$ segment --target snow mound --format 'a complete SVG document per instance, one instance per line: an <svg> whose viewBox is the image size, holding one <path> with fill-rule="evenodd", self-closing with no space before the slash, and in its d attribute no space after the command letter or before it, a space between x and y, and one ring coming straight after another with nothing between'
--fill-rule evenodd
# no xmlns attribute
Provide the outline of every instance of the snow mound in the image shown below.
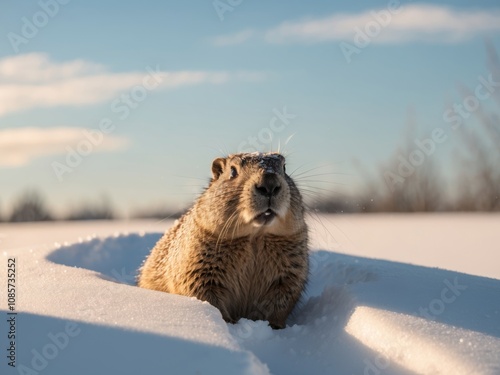
<svg viewBox="0 0 500 375"><path fill-rule="evenodd" d="M356 308L346 327L346 331L366 345L381 354L377 360L381 371L392 361L399 364L420 374L449 374L460 375L483 374L500 374L499 356L500 352L500 339L475 332L423 319L364 306Z"/></svg>
<svg viewBox="0 0 500 375"><path fill-rule="evenodd" d="M161 234L134 234L84 240L64 247L14 253L4 252L4 256L16 256L21 266L22 298L19 302L20 329L18 363L37 372L56 374L164 373L243 374L417 374L499 374L500 364L500 281L437 269L351 256L325 251L313 251L310 256L311 274L307 289L284 330L272 330L266 322L243 319L233 325L224 323L218 310L209 304L196 299L137 288L133 285L137 270ZM61 345L56 355L49 350L55 349L54 336Z"/></svg>
<svg viewBox="0 0 500 375"><path fill-rule="evenodd" d="M112 280L123 283L134 285L138 269L156 243L162 235L161 233L150 233L142 235L137 234L123 235L118 235L102 239L94 238L86 242L82 240L78 243L58 249L47 256L47 259L53 262L68 266L83 268L95 271Z"/></svg>

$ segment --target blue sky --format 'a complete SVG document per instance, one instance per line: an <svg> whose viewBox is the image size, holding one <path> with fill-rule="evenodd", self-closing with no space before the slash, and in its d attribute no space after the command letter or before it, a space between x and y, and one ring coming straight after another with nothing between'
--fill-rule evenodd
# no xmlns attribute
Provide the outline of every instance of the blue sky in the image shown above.
<svg viewBox="0 0 500 375"><path fill-rule="evenodd" d="M168 205L181 206L191 201L209 179L211 160L221 154L252 148L263 151L280 146L288 156L289 171L299 167L303 171L321 167L321 188L339 191L357 189L362 179L355 165L358 161L371 169L387 158L404 137L409 115L414 116L423 136L436 127L449 128L442 115L450 103L462 101L457 88L460 84L475 88L479 76L488 77L485 36L498 48L500 44L500 8L495 1L446 1L429 3L386 1L361 3L314 1L152 1L148 2L56 0L24 2L4 1L0 21L0 209L7 212L12 201L26 188L37 188L60 214L82 201L92 201L106 193L124 216L140 208ZM360 43L356 44L357 29L373 34ZM454 144L449 142L432 157L438 157ZM356 48L347 58L342 48ZM250 146L247 141L256 138L260 147ZM491 98L481 103L488 107ZM305 185L318 183L304 180Z"/></svg>

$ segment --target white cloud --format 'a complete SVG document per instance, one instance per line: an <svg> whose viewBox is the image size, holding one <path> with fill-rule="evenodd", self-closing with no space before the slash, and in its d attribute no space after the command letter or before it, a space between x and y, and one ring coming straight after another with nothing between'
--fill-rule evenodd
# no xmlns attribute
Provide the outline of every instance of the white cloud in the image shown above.
<svg viewBox="0 0 500 375"><path fill-rule="evenodd" d="M98 103L110 99L121 91L140 83L142 78L141 74L126 74L101 74L89 76L65 79L42 84L22 83L23 84L15 83L2 84L0 87L0 115L4 115L11 112L40 107L51 107L65 105L85 105Z"/></svg>
<svg viewBox="0 0 500 375"><path fill-rule="evenodd" d="M212 38L212 43L216 46L225 46L241 44L245 42L250 39L256 35L256 31L251 29L247 29L233 34L222 35Z"/></svg>
<svg viewBox="0 0 500 375"><path fill-rule="evenodd" d="M390 16L388 23L381 28L381 32L372 39L372 43L403 43L417 41L424 41L442 43L461 42L482 34L500 32L500 8L491 10L461 10L439 5L425 4L416 4L398 7L395 13L389 13L389 9L380 9L367 11L359 13L338 13L322 18L313 18L297 21L287 21L263 33L263 38L270 43L311 43L341 41L352 41L356 33L356 28L364 30L367 25L375 21L379 23L376 14L382 12ZM251 32L243 31L237 34L220 36L214 39L219 41L219 45L227 45L241 43L256 35L256 31Z"/></svg>
<svg viewBox="0 0 500 375"><path fill-rule="evenodd" d="M10 56L0 60L0 83L13 82L17 83L24 82L32 83L49 82L56 80L65 79L104 71L104 67L100 65L80 60L76 60L64 63L57 63L50 61L48 55L43 53L29 53L29 54Z"/></svg>
<svg viewBox="0 0 500 375"><path fill-rule="evenodd" d="M47 128L25 127L26 128L6 129L0 130L0 167L17 167L25 165L37 158L45 156L67 154L67 147L75 148L83 141L88 140L85 134L86 129L82 128L60 127ZM93 147L93 151L98 152L114 151L123 149L129 144L128 139L110 134L105 134L102 138L101 142L97 143Z"/></svg>
<svg viewBox="0 0 500 375"><path fill-rule="evenodd" d="M142 72L109 73L102 66L81 60L59 63L52 62L46 54L32 53L0 59L0 116L18 111L41 107L72 106L89 105L103 102L117 97L120 93L142 84L144 79L151 74L146 67ZM239 73L227 72L181 71L168 72L160 70L153 75L160 83L158 89L173 89L181 86L207 83L214 84L221 84L233 79L239 79ZM154 66L149 69L156 70Z"/></svg>

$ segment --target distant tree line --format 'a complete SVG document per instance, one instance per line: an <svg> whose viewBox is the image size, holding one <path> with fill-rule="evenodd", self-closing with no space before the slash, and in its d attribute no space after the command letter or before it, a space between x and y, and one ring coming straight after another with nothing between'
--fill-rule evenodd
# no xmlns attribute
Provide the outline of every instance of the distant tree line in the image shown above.
<svg viewBox="0 0 500 375"><path fill-rule="evenodd" d="M483 136L478 132L469 130L458 133L459 147L455 150L453 160L457 164L455 176L445 172L438 156L430 155L421 166L414 168L413 172L400 183L387 179L387 171L396 171L402 164L400 155L409 155L412 151L409 146L398 148L388 160L381 164L375 174L363 170L364 187L360 193L346 196L331 193L320 196L311 205L316 211L332 213L394 212L500 212L500 120L488 125L490 136ZM490 115L490 120L496 117Z"/></svg>
<svg viewBox="0 0 500 375"><path fill-rule="evenodd" d="M36 190L30 189L21 194L14 203L9 213L4 217L0 217L0 222L28 222L51 221L69 221L102 220L115 220L120 218L116 212L109 198L104 196L100 201L93 203L84 203L75 208L70 209L65 215L56 215L47 204L42 194ZM179 218L186 210L172 209L160 204L158 208L139 210L131 216L135 219L156 219L158 220Z"/></svg>
<svg viewBox="0 0 500 375"><path fill-rule="evenodd" d="M57 217L46 204L41 194L35 190L28 190L21 195L15 202L9 214L5 217L3 221L12 222L29 222L44 221L67 220L112 220L116 218L113 208L108 199L104 198L101 203L93 204L85 204L78 208L72 210L67 214L61 217Z"/></svg>

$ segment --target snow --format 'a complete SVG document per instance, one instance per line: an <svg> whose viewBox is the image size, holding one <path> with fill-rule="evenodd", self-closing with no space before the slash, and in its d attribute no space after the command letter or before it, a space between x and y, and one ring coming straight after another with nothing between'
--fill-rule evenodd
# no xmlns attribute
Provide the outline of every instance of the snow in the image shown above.
<svg viewBox="0 0 500 375"><path fill-rule="evenodd" d="M146 221L37 224L5 224L0 227L1 254L0 309L1 321L7 321L6 270L8 258L15 257L17 266L16 369L8 367L3 354L0 363L1 374L130 374L151 373L198 374L500 374L500 279L498 261L500 217L496 215L343 215L312 218L310 222L312 242L310 279L307 290L284 330L272 330L265 322L242 319L235 325L225 324L216 308L196 299L137 288L133 285L137 268L171 221L160 223ZM7 331L2 322L0 326L0 343L4 353L8 347Z"/></svg>
<svg viewBox="0 0 500 375"><path fill-rule="evenodd" d="M500 339L476 332L405 315L369 307L361 306L354 311L345 330L369 347L384 355L386 365L391 360L419 373L426 374L442 374L467 375L477 373L499 373L498 357L500 350ZM481 360L477 360L476 356L480 356ZM401 334L407 331L411 334Z"/></svg>

